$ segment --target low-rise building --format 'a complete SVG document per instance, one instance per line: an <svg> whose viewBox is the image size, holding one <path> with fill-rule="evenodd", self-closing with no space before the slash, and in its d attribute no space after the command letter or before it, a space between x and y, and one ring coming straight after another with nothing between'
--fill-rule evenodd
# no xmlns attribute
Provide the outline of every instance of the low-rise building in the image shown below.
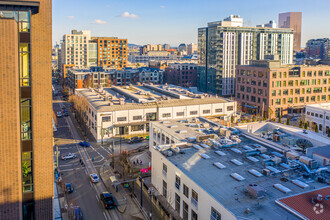
<svg viewBox="0 0 330 220"><path fill-rule="evenodd" d="M203 116L218 116L228 120L236 111L236 102L229 100L194 91L190 91L181 87L170 85L156 85L142 84L144 85L118 87L117 85L110 88L96 89L80 89L75 91L76 95L86 98L88 107L85 120L89 129L97 141L101 141L104 139L109 139L113 137L122 136L142 135L149 131L149 122L159 120L179 119Z"/></svg>
<svg viewBox="0 0 330 220"><path fill-rule="evenodd" d="M310 202L316 199L317 194L328 195L330 188L323 180L329 179L327 168L317 165L315 161L298 152L290 151L289 147L278 148L275 143L252 134L248 131L241 131L241 136L231 136L227 139L221 134L226 134L218 124L212 122L208 123L203 117L198 119L159 121L150 123L149 148L151 152L151 165L152 169L151 180L153 188L152 192L156 195L158 201L168 201L160 207L171 207L184 219L268 219L312 219L317 216L313 210L314 203ZM254 129L259 131L264 126L277 132L279 128L275 125L258 123ZM318 219L326 218L329 212L319 212ZM327 206L329 201L323 200L321 206ZM291 131L287 132L286 137L290 136ZM282 135L286 132L281 129ZM303 200L301 195L306 195ZM299 202L299 206L293 205ZM300 199L295 199L297 195ZM288 202L286 198L291 198ZM301 207L306 207L307 211Z"/></svg>
<svg viewBox="0 0 330 220"><path fill-rule="evenodd" d="M281 65L280 60L260 60L256 61L251 61L250 65L241 65L237 66L236 75L236 90L235 99L241 104L244 111L254 114L266 115L271 117L288 114L300 114L304 112L306 104L325 103L330 101L330 66L326 65L317 65L313 66L305 65Z"/></svg>
<svg viewBox="0 0 330 220"><path fill-rule="evenodd" d="M165 68L164 77L164 83L167 83L185 87L193 87L197 86L197 69L198 65L194 63L170 63L166 69Z"/></svg>
<svg viewBox="0 0 330 220"><path fill-rule="evenodd" d="M147 55L149 54L143 55L128 55L128 61L132 63L144 63L148 64L148 62L152 60L163 61L174 60L178 60L178 56L175 54L169 54L169 53L165 51L167 53L158 53L157 55L153 54Z"/></svg>
<svg viewBox="0 0 330 220"><path fill-rule="evenodd" d="M327 103L307 105L306 104L306 109L305 116L307 120L311 122L316 126L318 126L318 132L321 134L326 135L330 137L330 102Z"/></svg>

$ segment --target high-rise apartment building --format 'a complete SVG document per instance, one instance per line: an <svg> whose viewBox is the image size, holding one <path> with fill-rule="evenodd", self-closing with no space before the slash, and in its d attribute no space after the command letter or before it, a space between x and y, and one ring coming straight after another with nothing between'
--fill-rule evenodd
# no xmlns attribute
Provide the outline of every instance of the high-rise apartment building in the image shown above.
<svg viewBox="0 0 330 220"><path fill-rule="evenodd" d="M221 96L233 96L235 93L235 75L236 65L247 65L250 60L259 60L264 59L265 55L279 55L282 64L291 64L293 60L293 31L289 29L283 29L263 27L243 27L243 19L236 15L232 15L222 21L208 23L208 27L198 28L198 51L199 57L198 80L198 86L201 91L215 93Z"/></svg>
<svg viewBox="0 0 330 220"><path fill-rule="evenodd" d="M140 48L140 53L141 55L145 54L150 51L163 51L165 50L164 46L166 46L167 47L166 45L162 46L164 45L159 44L157 45L153 45L147 44L149 45L144 45L144 46Z"/></svg>
<svg viewBox="0 0 330 220"><path fill-rule="evenodd" d="M300 51L301 47L301 32L302 16L302 12L288 12L284 13L280 13L279 16L279 28L290 28L294 30L293 35L293 50L296 51Z"/></svg>
<svg viewBox="0 0 330 220"><path fill-rule="evenodd" d="M330 38L323 38L321 39L311 39L307 41L306 46L306 57L309 58L328 59L330 59Z"/></svg>
<svg viewBox="0 0 330 220"><path fill-rule="evenodd" d="M198 52L198 45L197 45L193 43L189 44L187 46L187 55L191 55L199 53Z"/></svg>
<svg viewBox="0 0 330 220"><path fill-rule="evenodd" d="M83 67L88 66L89 48L89 41L91 38L91 32L89 31L82 31L72 30L71 34L65 34L62 41L61 46L61 62L62 66L60 67L62 73L63 69L63 65L65 64L69 64L74 65L77 67Z"/></svg>
<svg viewBox="0 0 330 220"><path fill-rule="evenodd" d="M251 65L243 65L237 66L236 81L236 95L235 100L241 104L243 111L253 114L267 115L271 117L288 114L300 114L304 112L306 104L326 103L330 101L330 65L281 65L279 60L259 60L257 61L251 61Z"/></svg>
<svg viewBox="0 0 330 220"><path fill-rule="evenodd" d="M127 65L127 39L119 39L115 37L93 37L91 43L94 42L97 44L97 65L100 66L107 67L111 67L117 69L125 68Z"/></svg>
<svg viewBox="0 0 330 220"><path fill-rule="evenodd" d="M2 84L0 88L0 138L1 142L0 153L1 157L0 164L0 215L0 219L34 219L38 220L53 219L53 193L54 189L53 180L52 102L51 85L51 47L52 25L52 0L39 0L24 0L19 1L0 1L0 80Z"/></svg>

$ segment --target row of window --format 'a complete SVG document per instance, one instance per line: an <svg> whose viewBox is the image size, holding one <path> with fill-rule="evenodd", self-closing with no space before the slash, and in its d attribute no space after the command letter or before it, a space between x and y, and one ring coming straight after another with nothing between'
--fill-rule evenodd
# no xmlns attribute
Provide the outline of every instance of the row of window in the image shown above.
<svg viewBox="0 0 330 220"><path fill-rule="evenodd" d="M315 87L313 88L307 88L297 89L293 90L293 89L276 90L272 90L272 96L273 96L280 95L278 96L285 95L296 95L303 94L322 93L322 92L326 93L327 91L327 87ZM328 92L330 92L330 86L328 89Z"/></svg>
<svg viewBox="0 0 330 220"><path fill-rule="evenodd" d="M296 86L301 86L318 85L325 85L330 84L330 79L313 79L311 80L298 80L280 81L273 81L272 83L272 87L279 87Z"/></svg>
<svg viewBox="0 0 330 220"><path fill-rule="evenodd" d="M286 99L286 98L279 99L275 99L275 105L287 104L288 102L289 104L296 103L302 103L309 102L322 101L326 101L326 100L330 101L330 95L328 95L328 99L326 99L326 95L321 95L323 96L310 96L312 97L307 96L306 98L304 97L300 97L290 98ZM274 105L274 99L272 99L271 102L272 105Z"/></svg>
<svg viewBox="0 0 330 220"><path fill-rule="evenodd" d="M317 118L321 118L322 119L323 118L323 114L320 114L312 112L307 111L307 115L310 115ZM330 120L330 117L328 116L326 116L326 120Z"/></svg>
<svg viewBox="0 0 330 220"><path fill-rule="evenodd" d="M307 71L307 77L326 76L330 76L330 70L325 70L327 71L318 70L320 71ZM291 71L289 71L289 77L306 77L306 71L298 72L300 71L293 70ZM282 78L282 72L273 72L272 74L272 78ZM287 78L287 72L283 72L283 78ZM301 74L302 72L302 76Z"/></svg>

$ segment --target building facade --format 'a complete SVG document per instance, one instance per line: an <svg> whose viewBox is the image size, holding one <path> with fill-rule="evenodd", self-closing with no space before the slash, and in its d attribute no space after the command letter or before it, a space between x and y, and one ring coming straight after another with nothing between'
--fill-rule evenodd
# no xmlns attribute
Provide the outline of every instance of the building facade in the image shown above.
<svg viewBox="0 0 330 220"><path fill-rule="evenodd" d="M279 16L279 20L278 25L279 23L279 28L290 28L294 30L293 35L293 50L296 51L300 51L301 49L301 36L302 16L302 12L288 12L286 13L280 13Z"/></svg>
<svg viewBox="0 0 330 220"><path fill-rule="evenodd" d="M306 105L306 109L305 116L307 120L313 123L314 123L315 126L318 126L318 133L325 135L329 137L330 137L330 101L326 102L328 103L318 104Z"/></svg>
<svg viewBox="0 0 330 220"><path fill-rule="evenodd" d="M198 53L198 45L197 45L193 43L189 44L187 46L187 55L193 55Z"/></svg>
<svg viewBox="0 0 330 220"><path fill-rule="evenodd" d="M306 44L306 50L305 48L307 58L325 59L330 59L330 38L324 38L322 39L314 39L308 40L308 42Z"/></svg>
<svg viewBox="0 0 330 220"><path fill-rule="evenodd" d="M197 86L197 69L198 65L194 63L169 63L165 70L164 75L164 83L172 84L185 87L193 87Z"/></svg>
<svg viewBox="0 0 330 220"><path fill-rule="evenodd" d="M1 104L0 111L1 118L0 123L0 132L1 144L0 153L2 157L0 163L0 174L2 178L0 186L0 219L22 219L35 220L53 219L53 197L54 191L53 166L52 113L51 74L52 1L26 1L0 1L0 73L0 79L3 84L0 88L1 92L0 99Z"/></svg>
<svg viewBox="0 0 330 220"><path fill-rule="evenodd" d="M164 46L160 44L156 45L152 45L149 44L145 45L141 47L140 48L140 53L141 55L145 54L150 51L163 51L165 50Z"/></svg>
<svg viewBox="0 0 330 220"><path fill-rule="evenodd" d="M72 29L71 34L67 34L63 35L63 37L61 45L61 61L62 65L66 64L73 65L77 67L84 67L88 66L89 60L88 61L89 53L89 42L91 38L91 32L89 31L81 31L73 30ZM60 70L63 72L63 69Z"/></svg>
<svg viewBox="0 0 330 220"><path fill-rule="evenodd" d="M304 112L306 104L325 103L330 101L330 66L322 65L313 66L301 65L281 65L279 60L264 60L262 61L254 61L249 65L243 65L237 66L237 71L236 92L235 99L241 104L244 111L255 114L265 115L271 117L288 114L300 114Z"/></svg>
<svg viewBox="0 0 330 220"><path fill-rule="evenodd" d="M234 96L235 92L235 83L236 65L245 65L249 64L250 60L262 60L267 55L279 55L282 64L291 64L293 61L293 34L291 29L283 29L260 27L243 27L243 19L238 16L232 15L222 21L208 23L208 27L198 29L198 56L199 61L198 76L198 86L201 91L213 93L226 97Z"/></svg>
<svg viewBox="0 0 330 220"><path fill-rule="evenodd" d="M126 67L127 63L127 39L119 39L115 37L93 37L91 42L95 42L97 45L97 66L109 67L117 69L121 69Z"/></svg>

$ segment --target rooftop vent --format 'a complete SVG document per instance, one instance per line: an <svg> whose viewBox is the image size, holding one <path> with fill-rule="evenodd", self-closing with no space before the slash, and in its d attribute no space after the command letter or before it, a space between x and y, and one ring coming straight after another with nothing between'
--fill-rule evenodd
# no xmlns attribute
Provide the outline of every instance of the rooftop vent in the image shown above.
<svg viewBox="0 0 330 220"><path fill-rule="evenodd" d="M175 128L179 126L176 125L172 125L168 126L168 128Z"/></svg>
<svg viewBox="0 0 330 220"><path fill-rule="evenodd" d="M200 147L201 146L206 149L210 148L210 146L206 144L202 143L200 143Z"/></svg>
<svg viewBox="0 0 330 220"><path fill-rule="evenodd" d="M198 150L204 149L203 148L196 144L193 144L192 147L193 147Z"/></svg>
<svg viewBox="0 0 330 220"><path fill-rule="evenodd" d="M225 156L226 154L224 152L220 151L215 151L216 154L220 156Z"/></svg>
<svg viewBox="0 0 330 220"><path fill-rule="evenodd" d="M246 179L240 175L236 173L233 173L229 175L231 176L231 177L238 181L242 181Z"/></svg>
<svg viewBox="0 0 330 220"><path fill-rule="evenodd" d="M232 159L231 162L238 166L244 165L243 164L243 163L236 159Z"/></svg>
<svg viewBox="0 0 330 220"><path fill-rule="evenodd" d="M281 184L274 184L273 187L274 187L280 191L284 193L288 193L292 191L291 189L290 191L290 189L286 187Z"/></svg>
<svg viewBox="0 0 330 220"><path fill-rule="evenodd" d="M169 121L162 121L162 124L169 124L171 122Z"/></svg>
<svg viewBox="0 0 330 220"><path fill-rule="evenodd" d="M240 154L243 153L239 150L235 148L231 148L231 152L232 151L236 153Z"/></svg>
<svg viewBox="0 0 330 220"><path fill-rule="evenodd" d="M202 153L198 154L204 159L209 159L210 157L206 154Z"/></svg>
<svg viewBox="0 0 330 220"><path fill-rule="evenodd" d="M177 132L177 133L182 134L184 134L188 132L185 130L180 130L178 131Z"/></svg>
<svg viewBox="0 0 330 220"><path fill-rule="evenodd" d="M247 190L249 194L256 198L261 198L265 196L265 189L262 187L256 184L250 184L247 186Z"/></svg>
<svg viewBox="0 0 330 220"><path fill-rule="evenodd" d="M219 162L215 162L214 164L213 162L213 165L220 169L223 169L227 167Z"/></svg>
<svg viewBox="0 0 330 220"><path fill-rule="evenodd" d="M257 158L250 156L248 156L247 159L252 162L258 162L259 160Z"/></svg>
<svg viewBox="0 0 330 220"><path fill-rule="evenodd" d="M259 177L263 176L261 173L254 169L252 169L248 171L249 173L257 177Z"/></svg>
<svg viewBox="0 0 330 220"><path fill-rule="evenodd" d="M296 179L297 180L292 180L292 184L293 183L298 186L304 189L308 187L309 187L309 185L301 181Z"/></svg>

